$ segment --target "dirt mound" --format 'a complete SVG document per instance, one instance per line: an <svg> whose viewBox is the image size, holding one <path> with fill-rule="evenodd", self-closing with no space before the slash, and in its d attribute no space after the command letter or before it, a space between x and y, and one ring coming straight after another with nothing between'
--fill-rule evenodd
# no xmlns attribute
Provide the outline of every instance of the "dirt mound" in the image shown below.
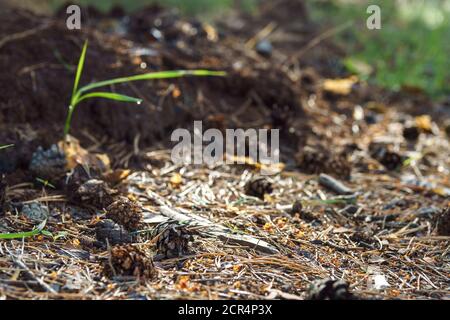
<svg viewBox="0 0 450 320"><path fill-rule="evenodd" d="M0 87L3 93L0 99L0 124L6 128L22 126L30 131L24 135L30 136L33 131L39 132L39 137L56 137L61 133L73 84L74 73L84 39L90 39L82 83L120 76L159 70L204 68L216 70L226 70L230 75L224 79L190 79L133 83L112 88L122 93L142 98L145 102L141 106L120 104L102 100L85 101L78 109L74 117L73 133L84 140L83 132L88 132L99 139L106 136L115 140L131 142L139 135L140 142L143 146L152 144L156 141L166 142L174 128L189 125L194 118L206 120L213 115L228 114L240 116L227 117L227 127L268 126L282 128L282 135L291 139L288 144L294 149L306 132L305 117L302 109L299 92L300 88L272 59L259 56L254 50L245 46L244 39L237 39L228 31L221 32L210 25L194 20L183 20L173 11L151 6L127 17L117 18L116 9L110 14L90 14L88 22L82 31L69 31L60 12L54 17L38 16L26 11L6 9L0 13L0 39ZM2 141L16 143L15 135L6 130L2 132ZM39 143L46 144L53 142L40 139ZM251 117L245 118L248 110L252 110ZM118 24L122 29L122 35L117 32Z"/></svg>
<svg viewBox="0 0 450 320"><path fill-rule="evenodd" d="M152 71L201 68L228 71L227 78L187 78L178 80L138 82L111 87L110 90L141 98L145 103L138 105L117 103L106 100L87 100L78 107L74 117L72 133L87 144L106 139L131 145L137 141L140 147L154 146L156 142L168 145L171 132L178 127L191 127L193 120L203 120L207 127L238 128L280 128L283 161L289 161L300 146L319 140L333 144L332 139L349 134L350 125L335 129L336 135L332 137L324 132L330 117L342 115L351 116L355 104L363 105L384 96L375 88L358 84L350 95L338 95L323 91L324 78L340 78L348 76L338 62L343 50L323 36L323 30L309 20L304 1L281 1L264 2L257 15L238 13L217 22L215 26L193 19L181 17L177 12L153 5L126 16L121 8L115 8L108 13L101 13L90 7L82 10L88 15L81 31L71 31L66 28L64 10L60 10L54 17L40 16L21 10L4 9L0 14L0 90L0 125L5 128L0 134L0 142L16 144L16 148L3 153L2 157L15 160L7 165L8 171L29 162L31 153L37 145L50 146L60 138L73 84L75 70L84 39L90 40L81 83ZM313 100L315 107L304 109ZM288 19L294 12L297 18Z"/></svg>

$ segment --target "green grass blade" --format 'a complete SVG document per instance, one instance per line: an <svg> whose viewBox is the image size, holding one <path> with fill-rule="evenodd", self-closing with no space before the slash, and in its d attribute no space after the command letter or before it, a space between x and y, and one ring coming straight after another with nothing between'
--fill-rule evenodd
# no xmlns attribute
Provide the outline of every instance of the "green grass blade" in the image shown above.
<svg viewBox="0 0 450 320"><path fill-rule="evenodd" d="M31 231L26 232L14 233L6 233L0 234L0 239L18 239L22 238L31 237L40 234L44 228L46 224L47 220L44 220L35 228Z"/></svg>
<svg viewBox="0 0 450 320"><path fill-rule="evenodd" d="M136 103L140 104L142 101L142 99L140 99L120 94L107 92L92 92L79 97L75 104L77 104L84 100L91 98L102 98L107 99L124 102L129 102Z"/></svg>
<svg viewBox="0 0 450 320"><path fill-rule="evenodd" d="M78 64L75 78L72 96L72 100L74 98L77 92L79 83L82 73L85 61L86 54L88 43L88 41L86 40L83 47Z"/></svg>
<svg viewBox="0 0 450 320"><path fill-rule="evenodd" d="M14 146L14 144L11 144L7 145L0 145L0 150L6 149Z"/></svg>
<svg viewBox="0 0 450 320"><path fill-rule="evenodd" d="M79 93L85 92L90 90L96 88L107 86L115 84L123 83L135 81L149 80L164 79L175 78L179 78L187 76L225 76L226 72L219 71L199 70L175 70L173 71L167 71L155 72L132 76L126 77L117 78L109 80L102 81L90 84L80 88Z"/></svg>

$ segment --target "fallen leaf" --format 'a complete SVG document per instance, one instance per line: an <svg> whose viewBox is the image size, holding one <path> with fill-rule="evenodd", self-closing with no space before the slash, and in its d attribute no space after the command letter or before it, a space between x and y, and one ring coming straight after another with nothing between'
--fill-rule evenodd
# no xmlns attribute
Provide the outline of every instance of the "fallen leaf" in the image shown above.
<svg viewBox="0 0 450 320"><path fill-rule="evenodd" d="M179 173L175 173L175 175L174 173L170 179L170 182L174 187L179 186L182 182L182 177Z"/></svg>
<svg viewBox="0 0 450 320"><path fill-rule="evenodd" d="M417 127L423 131L428 133L432 132L432 120L430 116L428 115L423 115L416 117L415 120Z"/></svg>
<svg viewBox="0 0 450 320"><path fill-rule="evenodd" d="M209 24L205 23L203 26L203 28L207 35L207 39L210 41L215 42L218 40L218 34L215 28L213 27Z"/></svg>
<svg viewBox="0 0 450 320"><path fill-rule="evenodd" d="M177 98L181 96L181 91L180 89L176 87L172 92L172 97L176 99Z"/></svg>
<svg viewBox="0 0 450 320"><path fill-rule="evenodd" d="M324 90L332 93L342 95L346 95L350 94L354 85L359 81L358 77L354 75L347 78L339 79L326 79L323 84L323 86Z"/></svg>
<svg viewBox="0 0 450 320"><path fill-rule="evenodd" d="M77 139L69 135L65 140L59 142L58 145L64 151L66 158L67 164L66 166L68 170L72 170L74 168L78 165L82 165L88 168L98 168L101 172L105 172L110 170L110 161L109 157L105 154L92 154L88 151L82 147Z"/></svg>
<svg viewBox="0 0 450 320"><path fill-rule="evenodd" d="M117 169L119 170L115 170L109 173L105 176L105 180L110 183L115 184L120 182L125 179L130 175L131 171L129 170Z"/></svg>

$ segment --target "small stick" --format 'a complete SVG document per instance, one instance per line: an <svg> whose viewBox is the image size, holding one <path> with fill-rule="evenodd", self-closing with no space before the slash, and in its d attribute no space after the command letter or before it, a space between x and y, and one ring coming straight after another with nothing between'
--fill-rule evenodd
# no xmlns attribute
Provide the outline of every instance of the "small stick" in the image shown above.
<svg viewBox="0 0 450 320"><path fill-rule="evenodd" d="M323 41L339 33L352 26L353 26L353 22L352 21L348 21L348 22L325 31L314 38L304 47L299 51L290 57L286 59L285 63L291 63L295 60L299 59L308 51L318 45Z"/></svg>
<svg viewBox="0 0 450 320"><path fill-rule="evenodd" d="M277 24L273 22L271 22L262 29L253 37L245 43L245 47L250 48L251 48L255 47L256 43L261 40L268 37L277 27Z"/></svg>
<svg viewBox="0 0 450 320"><path fill-rule="evenodd" d="M328 175L324 174L320 174L319 179L319 183L325 187L331 190L340 195L347 195L352 194L355 192L349 188L343 184L343 183Z"/></svg>
<svg viewBox="0 0 450 320"><path fill-rule="evenodd" d="M194 215L188 216L176 210L170 206L170 204L166 203L162 197L156 193L150 190L146 190L146 197L154 200L160 207L161 214L171 219L197 226L208 228L208 233L226 242L239 244L265 253L274 254L280 253L279 251L271 245L263 240L257 239L248 235L240 235L234 234L227 228L221 225L217 225L202 217Z"/></svg>
<svg viewBox="0 0 450 320"><path fill-rule="evenodd" d="M19 40L33 35L50 27L51 26L50 22L45 24L38 27L13 34L0 39L0 49L9 42Z"/></svg>

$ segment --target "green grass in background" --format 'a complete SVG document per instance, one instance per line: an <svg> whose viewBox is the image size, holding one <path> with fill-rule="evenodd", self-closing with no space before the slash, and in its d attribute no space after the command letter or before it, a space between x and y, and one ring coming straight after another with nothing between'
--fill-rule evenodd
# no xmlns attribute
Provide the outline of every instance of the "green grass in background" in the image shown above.
<svg viewBox="0 0 450 320"><path fill-rule="evenodd" d="M342 45L347 48L348 57L344 62L350 71L354 71L367 80L394 90L398 90L404 85L421 88L432 97L437 98L450 94L450 67L449 63L450 41L450 0L305 0L310 7L310 15L321 25L331 27L350 21L354 21L354 27L339 34L334 38ZM115 4L121 5L127 10L134 10L146 5L156 2L166 5L177 7L183 13L196 15L202 18L215 16L238 4L246 10L251 10L255 8L258 0L115 0L107 1L79 0L74 3L95 5L102 10L108 10ZM367 16L366 9L371 3L381 6L382 30L367 30L366 25ZM49 2L54 9L66 2L65 0L39 0ZM369 76L366 69L360 66L371 66L374 71Z"/></svg>
<svg viewBox="0 0 450 320"><path fill-rule="evenodd" d="M136 10L137 9L150 4L157 3L168 6L177 8L183 13L191 15L211 15L218 14L232 7L237 4L243 9L249 11L255 8L256 3L258 0L182 0L114 0L106 1L84 0L76 0L72 2L84 5L93 5L105 12L115 5L120 5L128 11ZM65 1L57 0L49 0L50 5L55 9L65 3Z"/></svg>
<svg viewBox="0 0 450 320"><path fill-rule="evenodd" d="M347 49L349 56L345 63L350 70L357 71L360 63L370 65L375 71L369 76L365 73L360 74L363 78L393 90L398 90L404 85L421 88L433 98L439 98L450 93L450 67L449 63L450 41L450 0L410 0L404 1L384 0L360 1L336 0L334 1L317 1L311 7L311 13L317 21L328 21L335 26L350 21L354 21L354 27L336 36L336 40ZM382 30L367 30L366 25L367 16L366 9L369 4L377 4L381 7Z"/></svg>

